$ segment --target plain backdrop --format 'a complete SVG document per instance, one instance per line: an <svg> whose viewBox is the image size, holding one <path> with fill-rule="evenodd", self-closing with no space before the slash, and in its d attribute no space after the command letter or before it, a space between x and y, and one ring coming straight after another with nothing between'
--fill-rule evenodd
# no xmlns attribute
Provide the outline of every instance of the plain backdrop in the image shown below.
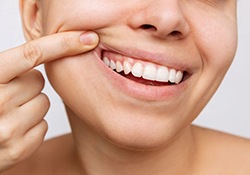
<svg viewBox="0 0 250 175"><path fill-rule="evenodd" d="M238 3L238 15L239 37L239 45L237 54L235 60L221 86L213 98L194 123L203 126L219 130L241 136L250 138L250 77L249 79L250 71L250 47L249 43L250 39L250 23L249 19L250 15L250 0L240 0ZM17 46L25 42L22 32L18 8L18 0L0 0L0 52L7 49ZM51 101L51 107L46 117L49 124L49 130L46 136L47 139L70 132L70 129L67 118L65 114L64 108L60 99L47 82L44 91L49 97ZM43 68L41 65L38 69L44 72Z"/></svg>

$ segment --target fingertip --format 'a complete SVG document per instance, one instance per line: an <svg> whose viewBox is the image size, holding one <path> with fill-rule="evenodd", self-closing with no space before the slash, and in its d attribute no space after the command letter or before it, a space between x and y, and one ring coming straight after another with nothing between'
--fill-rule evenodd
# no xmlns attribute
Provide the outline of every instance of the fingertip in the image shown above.
<svg viewBox="0 0 250 175"><path fill-rule="evenodd" d="M95 32L89 31L87 32L85 32L80 35L80 41L83 45L88 46L95 46L97 45L99 41L99 37L98 36Z"/></svg>

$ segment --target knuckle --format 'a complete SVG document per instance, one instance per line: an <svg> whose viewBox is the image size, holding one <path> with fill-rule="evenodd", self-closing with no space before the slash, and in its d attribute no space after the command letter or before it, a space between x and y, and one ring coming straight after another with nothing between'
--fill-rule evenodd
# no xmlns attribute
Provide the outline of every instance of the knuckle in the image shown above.
<svg viewBox="0 0 250 175"><path fill-rule="evenodd" d="M21 145L15 145L11 147L8 149L8 156L11 162L19 162L21 160L22 156L23 155L25 151L21 148Z"/></svg>
<svg viewBox="0 0 250 175"><path fill-rule="evenodd" d="M13 136L13 131L7 126L3 126L5 125L1 124L0 129L0 141L1 145L6 144L10 141Z"/></svg>
<svg viewBox="0 0 250 175"><path fill-rule="evenodd" d="M48 106L50 105L50 103L49 99L47 95L43 93L41 93L41 96L44 104Z"/></svg>
<svg viewBox="0 0 250 175"><path fill-rule="evenodd" d="M5 93L0 93L0 116L3 116L8 110L9 100L10 102L11 98L10 95L9 95Z"/></svg>
<svg viewBox="0 0 250 175"><path fill-rule="evenodd" d="M40 145L44 140L46 134L48 130L48 124L44 119L42 120L41 121L37 126L38 132L37 130L38 134L36 137L37 143L38 144Z"/></svg>
<svg viewBox="0 0 250 175"><path fill-rule="evenodd" d="M23 53L23 57L26 62L32 67L36 66L41 58L42 58L42 52L40 46L34 42L33 43L32 41L24 45Z"/></svg>
<svg viewBox="0 0 250 175"><path fill-rule="evenodd" d="M41 72L37 70L33 69L32 72L32 76L36 83L42 87L44 87L45 83L45 80Z"/></svg>
<svg viewBox="0 0 250 175"><path fill-rule="evenodd" d="M2 104L2 106L0 106L0 117L3 118L3 117L7 112L6 106L5 108ZM1 132L0 134L1 136Z"/></svg>
<svg viewBox="0 0 250 175"><path fill-rule="evenodd" d="M42 107L43 111L48 111L48 110L50 106L50 101L47 95L43 93L42 92L39 96L39 103Z"/></svg>
<svg viewBox="0 0 250 175"><path fill-rule="evenodd" d="M41 123L42 127L42 132L44 136L45 136L45 135L48 130L48 123L43 119Z"/></svg>

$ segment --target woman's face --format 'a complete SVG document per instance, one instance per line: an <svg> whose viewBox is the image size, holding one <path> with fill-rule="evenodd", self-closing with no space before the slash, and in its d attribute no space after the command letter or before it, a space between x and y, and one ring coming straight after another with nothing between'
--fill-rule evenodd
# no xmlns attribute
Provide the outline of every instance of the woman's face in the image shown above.
<svg viewBox="0 0 250 175"><path fill-rule="evenodd" d="M40 2L41 12L42 36L58 32L80 30L92 30L98 33L101 42L96 49L86 54L58 60L46 65L47 74L53 86L65 103L81 120L103 136L115 143L129 148L150 149L162 146L167 143L191 123L201 111L219 86L234 57L237 43L236 15L236 0L120 0L45 0ZM110 68L105 64L109 64L120 71L125 67L126 73L118 73ZM133 73L128 73L131 67Z"/></svg>

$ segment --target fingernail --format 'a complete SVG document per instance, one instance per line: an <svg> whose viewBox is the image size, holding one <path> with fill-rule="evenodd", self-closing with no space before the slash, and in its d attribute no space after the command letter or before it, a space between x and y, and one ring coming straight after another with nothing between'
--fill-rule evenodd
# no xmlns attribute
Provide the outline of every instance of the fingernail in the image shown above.
<svg viewBox="0 0 250 175"><path fill-rule="evenodd" d="M80 39L81 43L83 43L85 45L92 45L97 43L98 39L98 37L96 33L92 32L86 32L80 35Z"/></svg>

